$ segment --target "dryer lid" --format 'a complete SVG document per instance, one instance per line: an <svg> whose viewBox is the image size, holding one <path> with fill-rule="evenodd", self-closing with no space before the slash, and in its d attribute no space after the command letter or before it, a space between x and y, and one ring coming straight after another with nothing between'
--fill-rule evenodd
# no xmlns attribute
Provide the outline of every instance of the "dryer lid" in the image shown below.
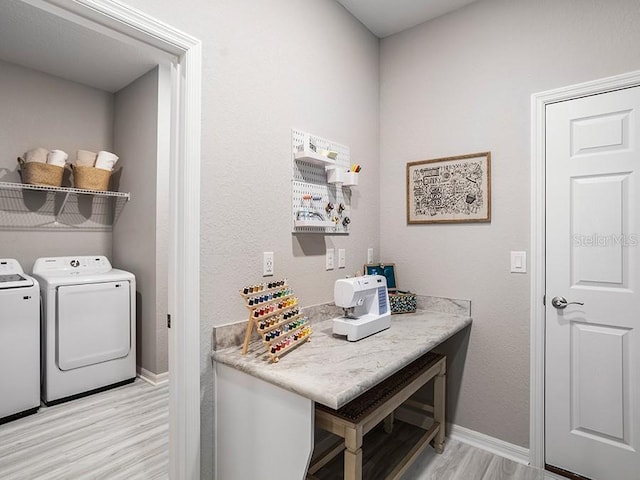
<svg viewBox="0 0 640 480"><path fill-rule="evenodd" d="M0 259L0 289L4 289L26 287L31 287L34 283L33 279L25 275L19 263L14 259Z"/></svg>

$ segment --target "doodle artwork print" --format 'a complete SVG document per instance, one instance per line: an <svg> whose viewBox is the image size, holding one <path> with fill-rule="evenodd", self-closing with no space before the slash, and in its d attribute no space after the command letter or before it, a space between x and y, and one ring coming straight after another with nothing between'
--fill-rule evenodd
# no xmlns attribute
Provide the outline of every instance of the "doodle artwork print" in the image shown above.
<svg viewBox="0 0 640 480"><path fill-rule="evenodd" d="M490 221L490 152L407 163L407 223L474 222Z"/></svg>

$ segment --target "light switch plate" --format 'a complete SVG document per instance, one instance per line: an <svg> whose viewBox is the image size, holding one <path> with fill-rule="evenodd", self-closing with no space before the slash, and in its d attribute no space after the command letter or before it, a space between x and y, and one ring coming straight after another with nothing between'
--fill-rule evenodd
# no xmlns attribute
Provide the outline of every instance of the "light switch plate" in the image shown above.
<svg viewBox="0 0 640 480"><path fill-rule="evenodd" d="M373 263L373 252L374 254L373 248L368 248L367 253L367 263L369 264Z"/></svg>
<svg viewBox="0 0 640 480"><path fill-rule="evenodd" d="M333 270L334 268L334 250L335 249L331 248L326 250L326 270Z"/></svg>
<svg viewBox="0 0 640 480"><path fill-rule="evenodd" d="M511 273L526 273L527 271L526 251L511 251Z"/></svg>
<svg viewBox="0 0 640 480"><path fill-rule="evenodd" d="M345 268L346 264L346 249L342 248L338 250L338 268Z"/></svg>

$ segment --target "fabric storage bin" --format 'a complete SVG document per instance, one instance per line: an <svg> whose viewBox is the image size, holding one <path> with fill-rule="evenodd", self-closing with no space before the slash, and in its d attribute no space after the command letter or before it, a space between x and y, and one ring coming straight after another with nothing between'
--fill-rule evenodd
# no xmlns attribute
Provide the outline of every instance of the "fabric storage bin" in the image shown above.
<svg viewBox="0 0 640 480"><path fill-rule="evenodd" d="M409 313L415 312L417 308L417 304L416 295L408 291L401 291L397 289L395 269L395 264L365 264L364 271L366 275L381 275L385 277L387 281L387 286L389 293L390 310L392 314Z"/></svg>
<svg viewBox="0 0 640 480"><path fill-rule="evenodd" d="M409 313L414 313L417 308L417 304L416 295L412 293L399 291L395 290L397 291L389 292L390 309L392 314Z"/></svg>

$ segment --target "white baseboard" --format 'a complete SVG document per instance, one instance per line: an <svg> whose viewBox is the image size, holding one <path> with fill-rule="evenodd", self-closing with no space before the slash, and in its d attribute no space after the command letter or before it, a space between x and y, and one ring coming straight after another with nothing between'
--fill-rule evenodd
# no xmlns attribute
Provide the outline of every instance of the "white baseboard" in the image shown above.
<svg viewBox="0 0 640 480"><path fill-rule="evenodd" d="M156 374L145 369L141 367L137 367L137 373L138 377L150 384L156 386L168 383L169 379L169 372L159 373L161 374Z"/></svg>
<svg viewBox="0 0 640 480"><path fill-rule="evenodd" d="M453 424L448 424L448 437L458 441L487 451L525 465L529 465L529 449L495 438L485 434L481 433Z"/></svg>
<svg viewBox="0 0 640 480"><path fill-rule="evenodd" d="M529 465L529 449L513 444L507 442L454 424L447 424L447 434L448 438L476 447L497 455L525 465ZM424 416L411 409L401 406L396 412L396 417L401 420L411 424L424 427Z"/></svg>

